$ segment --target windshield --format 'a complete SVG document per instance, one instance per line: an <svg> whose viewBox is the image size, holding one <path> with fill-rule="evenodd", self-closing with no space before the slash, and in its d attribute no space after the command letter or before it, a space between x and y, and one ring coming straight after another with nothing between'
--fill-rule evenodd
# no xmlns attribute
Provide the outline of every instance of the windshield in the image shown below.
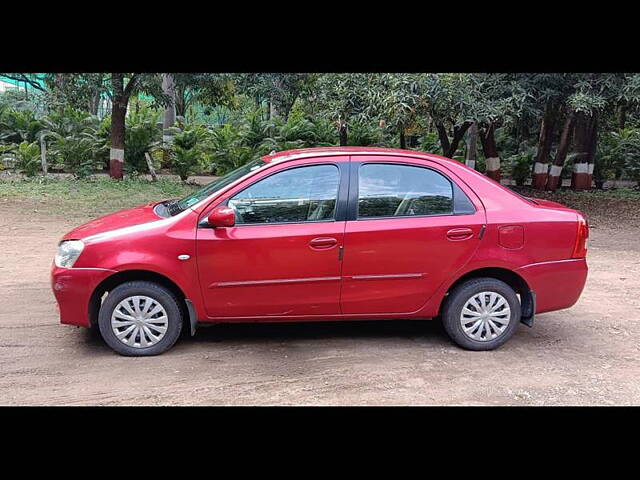
<svg viewBox="0 0 640 480"><path fill-rule="evenodd" d="M205 186L201 189L177 202L177 206L182 210L184 210L199 202L207 197L223 188L252 171L253 171L267 164L263 160L257 159L242 166L230 172Z"/></svg>

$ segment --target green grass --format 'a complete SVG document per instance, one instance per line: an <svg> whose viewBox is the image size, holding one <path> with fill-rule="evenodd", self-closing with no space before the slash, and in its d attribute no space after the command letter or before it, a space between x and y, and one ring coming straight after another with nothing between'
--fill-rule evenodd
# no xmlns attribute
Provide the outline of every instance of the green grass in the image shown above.
<svg viewBox="0 0 640 480"><path fill-rule="evenodd" d="M32 208L40 212L85 217L93 217L153 201L182 197L197 190L200 186L180 183L172 180L161 179L156 182L133 178L118 181L107 178L97 178L78 180L68 178L58 179L53 178L13 179L0 177L0 201L3 205L8 202L25 204L25 207Z"/></svg>

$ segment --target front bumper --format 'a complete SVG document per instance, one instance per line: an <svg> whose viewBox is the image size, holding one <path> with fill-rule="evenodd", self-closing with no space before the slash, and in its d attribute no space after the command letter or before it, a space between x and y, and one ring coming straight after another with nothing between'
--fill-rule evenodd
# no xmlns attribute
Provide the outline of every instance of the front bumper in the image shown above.
<svg viewBox="0 0 640 480"><path fill-rule="evenodd" d="M534 291L536 296L535 313L541 313L568 308L574 305L578 300L585 286L588 270L585 258L536 263L522 267L516 270L526 281L530 289Z"/></svg>
<svg viewBox="0 0 640 480"><path fill-rule="evenodd" d="M117 272L113 270L94 268L59 268L53 263L51 273L51 286L58 305L61 323L86 327L90 327L89 308L91 297L96 287L106 278Z"/></svg>

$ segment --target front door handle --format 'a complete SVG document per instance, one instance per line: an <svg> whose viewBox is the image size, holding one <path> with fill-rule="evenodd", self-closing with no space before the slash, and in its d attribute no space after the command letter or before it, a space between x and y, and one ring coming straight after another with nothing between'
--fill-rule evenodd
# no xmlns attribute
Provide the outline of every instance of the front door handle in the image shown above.
<svg viewBox="0 0 640 480"><path fill-rule="evenodd" d="M472 228L455 228L447 231L446 235L448 239L454 241L465 240L471 238L474 234Z"/></svg>
<svg viewBox="0 0 640 480"><path fill-rule="evenodd" d="M310 247L314 249L330 249L337 245L338 243L337 239L330 237L318 237L313 239L309 243Z"/></svg>

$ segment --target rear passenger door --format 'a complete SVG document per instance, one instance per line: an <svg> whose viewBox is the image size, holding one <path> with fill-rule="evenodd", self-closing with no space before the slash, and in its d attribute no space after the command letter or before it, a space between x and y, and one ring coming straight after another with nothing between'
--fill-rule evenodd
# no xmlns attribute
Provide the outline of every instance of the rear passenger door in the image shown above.
<svg viewBox="0 0 640 480"><path fill-rule="evenodd" d="M453 176L434 163L417 160L379 156L352 156L342 276L341 308L344 315L358 314L412 313L419 310L443 281L468 261L478 247L480 232L486 219L481 204L466 187L467 193L453 180Z"/></svg>

